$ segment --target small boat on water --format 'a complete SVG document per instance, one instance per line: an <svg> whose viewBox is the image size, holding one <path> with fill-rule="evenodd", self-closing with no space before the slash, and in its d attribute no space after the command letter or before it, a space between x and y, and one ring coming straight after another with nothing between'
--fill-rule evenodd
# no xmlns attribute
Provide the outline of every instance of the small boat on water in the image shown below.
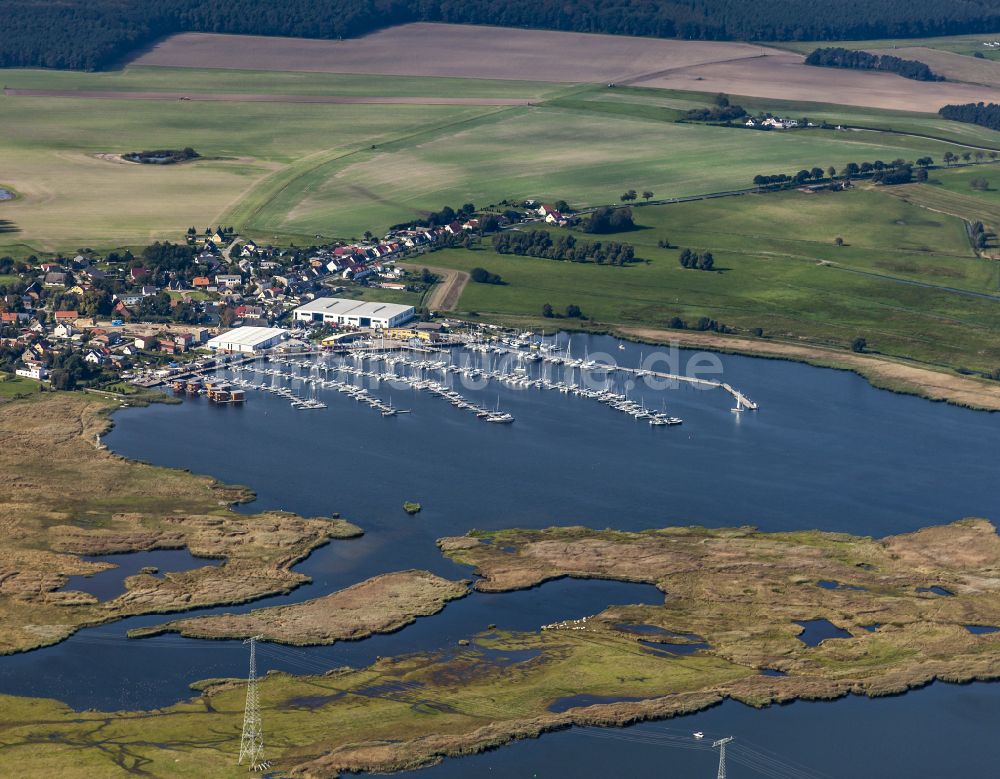
<svg viewBox="0 0 1000 779"><path fill-rule="evenodd" d="M700 740L704 738L704 733L700 731L695 731L692 735L694 739Z"/></svg>

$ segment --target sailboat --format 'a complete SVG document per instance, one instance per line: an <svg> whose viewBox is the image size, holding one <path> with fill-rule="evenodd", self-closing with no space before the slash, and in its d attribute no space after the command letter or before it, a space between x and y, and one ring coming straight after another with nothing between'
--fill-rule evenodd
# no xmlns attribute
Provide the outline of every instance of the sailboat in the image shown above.
<svg viewBox="0 0 1000 779"><path fill-rule="evenodd" d="M498 393L498 396L496 410L485 418L487 422L501 424L508 424L514 422L514 417L509 413L501 413L499 408L500 398Z"/></svg>

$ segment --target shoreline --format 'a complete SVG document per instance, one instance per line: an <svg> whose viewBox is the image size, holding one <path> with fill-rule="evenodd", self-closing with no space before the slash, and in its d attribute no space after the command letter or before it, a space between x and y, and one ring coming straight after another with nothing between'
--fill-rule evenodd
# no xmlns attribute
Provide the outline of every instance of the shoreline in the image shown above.
<svg viewBox="0 0 1000 779"><path fill-rule="evenodd" d="M880 355L859 354L813 344L797 344L738 336L720 335L638 326L615 325L608 330L609 334L638 343L659 344L674 343L683 348L700 348L719 353L803 363L815 367L848 371L859 375L875 388L975 410L991 412L1000 411L1000 383L923 367Z"/></svg>

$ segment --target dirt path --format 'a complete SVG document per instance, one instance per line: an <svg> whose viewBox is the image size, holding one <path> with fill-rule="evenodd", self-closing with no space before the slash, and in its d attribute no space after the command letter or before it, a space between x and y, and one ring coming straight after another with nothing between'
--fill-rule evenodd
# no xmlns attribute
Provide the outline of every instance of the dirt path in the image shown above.
<svg viewBox="0 0 1000 779"><path fill-rule="evenodd" d="M806 362L811 364L853 371L864 377L877 387L982 410L1000 411L1000 383L958 375L915 364L873 355L857 354L824 347L682 331L637 327L616 327L615 332L623 336L655 342L674 342L683 347L697 348Z"/></svg>
<svg viewBox="0 0 1000 779"><path fill-rule="evenodd" d="M2 91L5 96L24 97L60 97L85 99L187 101L214 102L270 102L293 103L346 104L425 105L492 106L530 106L536 101L525 98L428 97L414 96L361 96L221 93L198 93L143 91L76 90L13 89L6 88Z"/></svg>
<svg viewBox="0 0 1000 779"><path fill-rule="evenodd" d="M401 264L400 267L417 271L426 268L439 277L439 281L432 289L426 303L427 309L433 311L453 311L457 305L463 291L470 278L467 272L455 270L421 265Z"/></svg>

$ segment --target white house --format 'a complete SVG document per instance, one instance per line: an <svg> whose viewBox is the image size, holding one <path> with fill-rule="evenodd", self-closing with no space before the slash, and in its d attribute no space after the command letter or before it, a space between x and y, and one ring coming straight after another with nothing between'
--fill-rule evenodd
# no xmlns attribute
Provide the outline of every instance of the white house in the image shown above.
<svg viewBox="0 0 1000 779"><path fill-rule="evenodd" d="M215 280L218 287L234 288L242 285L242 277L237 274L217 274Z"/></svg>
<svg viewBox="0 0 1000 779"><path fill-rule="evenodd" d="M19 368L15 370L16 375L37 380L45 380L48 376L48 371L44 366L38 365L30 365L24 368Z"/></svg>

